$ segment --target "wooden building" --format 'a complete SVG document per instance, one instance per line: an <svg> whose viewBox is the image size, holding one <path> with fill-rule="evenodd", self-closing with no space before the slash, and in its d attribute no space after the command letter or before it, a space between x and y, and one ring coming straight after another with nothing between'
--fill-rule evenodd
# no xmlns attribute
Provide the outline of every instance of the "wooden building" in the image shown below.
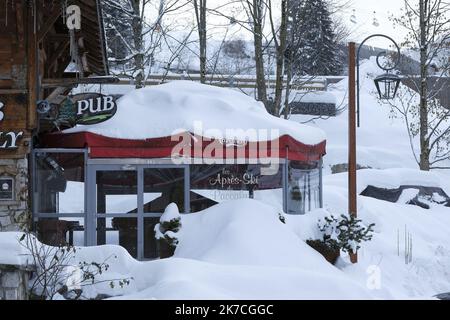
<svg viewBox="0 0 450 320"><path fill-rule="evenodd" d="M0 10L0 231L15 230L29 222L31 185L28 180L30 168L29 154L34 145L39 143L38 133L50 129L49 123L38 111L44 112L46 108L55 108L77 83L104 81L108 73L100 0L8 0L1 3Z"/></svg>

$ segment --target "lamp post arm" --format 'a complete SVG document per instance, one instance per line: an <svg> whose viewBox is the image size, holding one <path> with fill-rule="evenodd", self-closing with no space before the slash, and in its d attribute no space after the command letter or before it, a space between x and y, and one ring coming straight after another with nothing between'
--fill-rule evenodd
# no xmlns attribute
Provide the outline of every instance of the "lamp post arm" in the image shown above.
<svg viewBox="0 0 450 320"><path fill-rule="evenodd" d="M372 38L377 37L383 37L391 41L395 46L397 50L398 55L395 63L393 67L387 68L382 66L379 61L380 56L386 54L386 51L383 51L378 54L376 60L378 67L386 71L390 71L397 67L400 62L400 48L396 42L390 37L386 35L382 34L373 34L364 39L359 45L357 51L357 60L356 64L357 74L356 84L357 88L357 115L357 127L360 127L360 95L359 91L360 81L360 51L365 42Z"/></svg>

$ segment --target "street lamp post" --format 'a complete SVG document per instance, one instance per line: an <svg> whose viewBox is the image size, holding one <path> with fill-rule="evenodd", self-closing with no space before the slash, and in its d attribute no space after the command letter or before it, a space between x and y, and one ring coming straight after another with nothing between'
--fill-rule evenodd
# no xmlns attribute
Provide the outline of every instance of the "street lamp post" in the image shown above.
<svg viewBox="0 0 450 320"><path fill-rule="evenodd" d="M397 58L394 66L390 67L382 66L379 60L382 55L386 54L386 52L381 52L377 55L376 62L379 68L385 71L386 73L375 78L374 80L380 99L390 99L394 98L399 86L400 80L398 76L389 73L400 63L400 49L396 42L388 36L381 34L375 34L368 37L361 42L356 53L356 46L354 42L349 43L349 72L348 76L349 82L349 100L348 109L349 115L348 130L349 134L348 141L349 146L348 161L348 210L349 214L355 217L357 216L357 177L356 172L357 168L356 153L356 126L360 127L360 95L359 91L360 83L360 73L359 69L360 55L360 51L365 42L370 39L376 37L383 37L388 39L393 42L397 50ZM358 262L357 252L350 252L350 259L353 264ZM355 79L355 68L356 70L356 82ZM355 62L356 55L356 64Z"/></svg>
<svg viewBox="0 0 450 320"><path fill-rule="evenodd" d="M390 67L386 67L381 64L379 60L381 56L386 54L385 50L381 52L377 55L376 62L379 68L385 71L386 73L380 76L375 79L375 84L381 99L393 99L398 88L400 82L400 78L393 74L388 73L397 67L400 61L400 49L397 43L390 37L386 35L382 34L373 34L364 39L358 47L356 58L357 80L356 86L357 96L357 126L360 127L360 96L359 92L360 82L360 53L361 49L365 42L372 38L377 37L383 37L391 41L395 46L397 50L397 58L394 65ZM388 84L392 84L395 86L385 87L379 87L380 82ZM386 92L381 91L387 89L393 89Z"/></svg>

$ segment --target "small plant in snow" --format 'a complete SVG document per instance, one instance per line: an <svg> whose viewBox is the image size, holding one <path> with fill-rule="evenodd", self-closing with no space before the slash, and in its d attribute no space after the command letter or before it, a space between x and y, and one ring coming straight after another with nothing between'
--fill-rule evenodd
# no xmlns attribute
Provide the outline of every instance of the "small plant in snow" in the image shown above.
<svg viewBox="0 0 450 320"><path fill-rule="evenodd" d="M100 263L94 262L79 262L78 266L73 260L77 251L76 247L68 245L54 246L50 246L40 243L32 233L26 231L19 240L20 244L27 250L27 254L30 258L30 263L34 268L33 275L29 282L29 295L31 299L35 299L52 300L59 297L69 300L96 299L85 289L100 283L107 282L113 287L117 284L122 287L129 284L131 278L117 279L104 279L100 280L96 278L109 270L109 265L106 260Z"/></svg>
<svg viewBox="0 0 450 320"><path fill-rule="evenodd" d="M160 219L160 221L155 227L155 236L160 242L160 257L163 258L172 256L178 243L177 233L181 227L181 216L178 209L177 205L174 203L170 203L166 208L163 214Z"/></svg>
<svg viewBox="0 0 450 320"><path fill-rule="evenodd" d="M366 227L363 225L361 220L352 216L341 215L339 219L332 215L323 219L325 221L319 220L318 227L323 235L323 242L332 248L338 248L345 252L352 253L356 253L359 248L361 243L372 239L373 228L375 224L373 223Z"/></svg>

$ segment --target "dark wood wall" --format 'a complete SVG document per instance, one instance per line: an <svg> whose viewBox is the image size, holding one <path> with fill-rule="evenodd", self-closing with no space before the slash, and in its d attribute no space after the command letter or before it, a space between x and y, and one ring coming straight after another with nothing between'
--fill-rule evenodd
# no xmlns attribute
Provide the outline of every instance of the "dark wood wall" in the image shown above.
<svg viewBox="0 0 450 320"><path fill-rule="evenodd" d="M30 85L35 81L32 78L35 74L29 64L29 60L33 58L35 52L30 52L30 48L33 44L32 36L30 37L29 31L33 27L30 23L32 13L32 9L26 0L16 0L0 5L0 101L3 105L1 110L3 118L0 122L0 146L4 142L6 132L23 132L23 136L18 140L17 149L10 149L0 148L0 158L23 158L28 151L28 147L32 129L36 127L35 109L29 104L33 94L30 89Z"/></svg>

